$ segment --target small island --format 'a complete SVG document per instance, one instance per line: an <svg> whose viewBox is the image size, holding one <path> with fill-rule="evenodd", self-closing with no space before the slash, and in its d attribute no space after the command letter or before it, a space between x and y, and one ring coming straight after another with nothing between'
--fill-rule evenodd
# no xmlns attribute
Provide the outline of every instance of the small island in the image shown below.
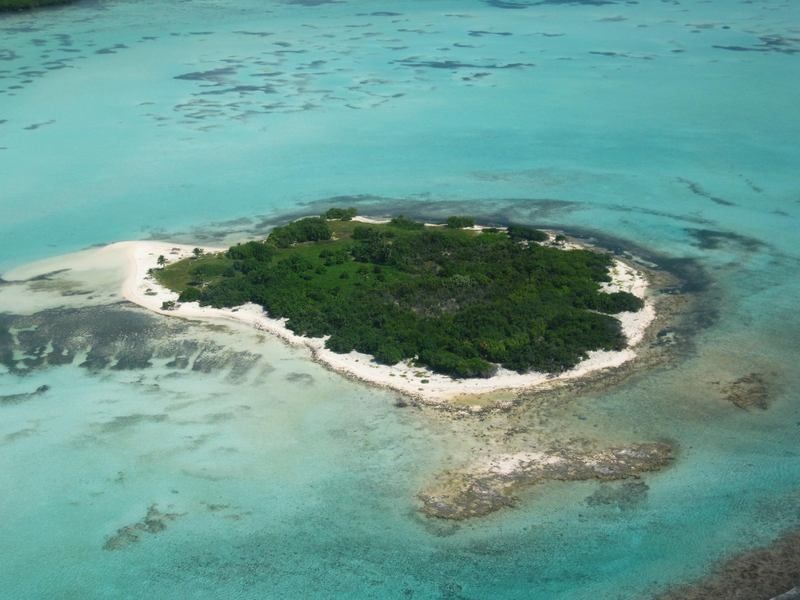
<svg viewBox="0 0 800 600"><path fill-rule="evenodd" d="M469 217L455 216L440 224L425 224L400 216L383 220L358 217L354 209L332 209L318 217L306 217L274 229L266 239L238 244L225 250L150 245L138 252L138 274L127 288L127 298L158 312L191 318L233 318L277 334L291 342L308 346L322 363L349 376L427 399L529 387L621 364L636 355L630 350L655 315L643 299L647 281L633 268L603 252L577 246L565 237L526 226L482 227Z"/></svg>
<svg viewBox="0 0 800 600"><path fill-rule="evenodd" d="M0 12L7 11L13 11L28 10L32 9L58 5L69 4L75 0L0 0Z"/></svg>

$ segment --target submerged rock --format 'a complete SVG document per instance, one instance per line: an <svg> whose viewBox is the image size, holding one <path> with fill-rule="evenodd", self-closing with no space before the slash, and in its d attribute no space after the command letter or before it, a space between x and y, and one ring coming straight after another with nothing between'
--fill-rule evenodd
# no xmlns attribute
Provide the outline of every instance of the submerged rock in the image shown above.
<svg viewBox="0 0 800 600"><path fill-rule="evenodd" d="M723 393L726 399L738 407L747 410L754 408L765 410L769 407L769 386L766 377L762 374L753 372L732 382L723 388Z"/></svg>
<svg viewBox="0 0 800 600"><path fill-rule="evenodd" d="M655 598L659 600L706 600L718 598L728 600L751 600L755 599L774 600L797 600L800 595L800 530L796 529L786 533L769 545L737 555L717 564L706 577L693 583L674 586Z"/></svg>
<svg viewBox="0 0 800 600"><path fill-rule="evenodd" d="M32 392L7 395L0 395L0 406L21 404L22 403L33 399L49 391L50 386L45 384L38 387Z"/></svg>
<svg viewBox="0 0 800 600"><path fill-rule="evenodd" d="M586 498L586 504L593 507L598 507L603 506L615 508L622 511L629 510L637 507L646 499L649 487L644 481L632 481L621 484L604 484L596 491Z"/></svg>
<svg viewBox="0 0 800 600"><path fill-rule="evenodd" d="M94 373L106 370L123 371L137 371L150 368L163 361L167 368L211 373L227 371L227 380L232 383L244 383L262 359L261 355L249 351L229 348L212 339L189 337L197 333L197 329L190 330L190 325L180 320L161 318L124 303L97 307L54 309L28 315L0 315L0 362L10 373L22 375L55 366L76 363L82 368Z"/></svg>
<svg viewBox="0 0 800 600"><path fill-rule="evenodd" d="M661 443L641 443L627 446L587 451L558 448L540 452L528 452L500 455L466 470L446 473L432 488L419 494L424 514L437 518L461 520L485 515L515 504L517 500L513 493L519 488L549 481L574 481L596 479L602 481L612 481L638 477L642 472L658 470L673 460L673 450L671 446Z"/></svg>
<svg viewBox="0 0 800 600"><path fill-rule="evenodd" d="M167 523L173 521L183 515L176 513L161 513L154 504L149 507L146 515L141 521L118 529L116 533L108 538L103 546L103 550L117 550L122 549L131 544L139 542L143 534L155 534L164 531L167 527Z"/></svg>

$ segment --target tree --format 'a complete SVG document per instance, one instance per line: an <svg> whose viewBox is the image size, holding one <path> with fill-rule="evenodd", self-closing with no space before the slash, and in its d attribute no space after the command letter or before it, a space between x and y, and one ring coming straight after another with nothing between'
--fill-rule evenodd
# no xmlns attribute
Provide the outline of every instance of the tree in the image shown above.
<svg viewBox="0 0 800 600"><path fill-rule="evenodd" d="M331 239L332 233L326 220L320 217L309 217L293 222L288 225L274 228L267 239L269 243L273 244L279 248L287 248L296 243L315 241L325 241Z"/></svg>
<svg viewBox="0 0 800 600"><path fill-rule="evenodd" d="M535 241L539 242L548 240L549 238L548 234L540 230L531 227L520 225L510 224L507 228L508 235L512 240L517 241L525 240L528 241Z"/></svg>
<svg viewBox="0 0 800 600"><path fill-rule="evenodd" d="M195 258L198 258L204 254L203 250L197 247L195 247L192 251L193 254Z"/></svg>
<svg viewBox="0 0 800 600"><path fill-rule="evenodd" d="M202 294L201 290L195 287L189 286L180 294L179 299L182 302L197 302L201 300Z"/></svg>
<svg viewBox="0 0 800 600"><path fill-rule="evenodd" d="M162 267L164 267L165 266L167 262L166 258L162 255L159 255L157 259L157 264Z"/></svg>

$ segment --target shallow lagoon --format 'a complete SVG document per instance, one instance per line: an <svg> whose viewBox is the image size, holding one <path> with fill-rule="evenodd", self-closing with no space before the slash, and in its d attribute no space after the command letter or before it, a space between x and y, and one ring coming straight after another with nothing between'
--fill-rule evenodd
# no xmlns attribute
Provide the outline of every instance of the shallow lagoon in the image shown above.
<svg viewBox="0 0 800 600"><path fill-rule="evenodd" d="M51 386L47 392L0 406L0 481L3 485L0 588L4 597L193 597L638 598L704 573L717 559L768 541L800 520L800 411L796 360L799 193L794 179L797 163L800 9L781 2L648 4L425 2L388 3L206 2L172 3L102 1L0 20L0 270L107 241L152 237L191 241L225 241L258 234L285 214L316 212L343 194L376 210L436 216L458 211L610 234L672 257L695 259L709 277L704 325L672 366L639 375L609 391L506 417L454 422L434 412L394 407L395 396L343 380L308 361L304 354L250 332L172 324L125 307L33 315L52 328L51 339L80 337L82 318L98 323L92 342L135 356L140 345L186 339L218 358L184 370L157 355L148 368L86 370L79 363L0 375L0 396ZM488 444L484 434L511 427L510 419L546 439L671 440L679 447L675 467L643 478L648 489L617 493L618 484L552 484L531 490L514 509L458 526L420 518L415 494L434 473L463 463ZM718 384L753 372L769 377L769 410L744 412L723 399ZM35 308L96 303L40 285ZM27 297L3 292L0 313L26 313ZM160 533L137 527L154 504L167 518ZM104 550L120 528L133 525L139 541ZM93 291L113 292L108 277L98 275ZM225 351L251 353L225 360ZM119 309L139 316L121 321Z"/></svg>

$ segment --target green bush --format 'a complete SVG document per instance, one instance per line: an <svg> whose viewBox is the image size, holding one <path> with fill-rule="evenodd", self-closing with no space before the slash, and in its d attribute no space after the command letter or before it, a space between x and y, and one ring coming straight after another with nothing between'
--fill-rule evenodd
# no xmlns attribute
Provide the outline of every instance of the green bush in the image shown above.
<svg viewBox="0 0 800 600"><path fill-rule="evenodd" d="M270 234L267 241L273 244L279 248L287 248L297 243L331 240L332 235L331 230L326 220L320 217L308 217L294 222L288 225L280 227L276 227Z"/></svg>
<svg viewBox="0 0 800 600"><path fill-rule="evenodd" d="M325 212L322 216L327 219L332 220L336 220L349 221L358 214L356 208L351 207L349 208L331 208Z"/></svg>
<svg viewBox="0 0 800 600"><path fill-rule="evenodd" d="M251 241L243 244L238 244L230 248L227 252L228 257L235 260L254 259L261 261L268 261L274 255L275 250L262 242Z"/></svg>
<svg viewBox="0 0 800 600"><path fill-rule="evenodd" d="M190 286L181 292L179 299L180 302L198 302L201 300L202 294L201 290L195 287Z"/></svg>
<svg viewBox="0 0 800 600"><path fill-rule="evenodd" d="M526 226L512 224L507 227L508 236L513 240L518 241L524 240L529 241L536 241L538 242L547 241L549 238L548 234L540 230Z"/></svg>
<svg viewBox="0 0 800 600"><path fill-rule="evenodd" d="M417 222L407 218L401 215L393 218L390 222L389 225L396 228L408 230L420 230L425 227L424 223Z"/></svg>
<svg viewBox="0 0 800 600"><path fill-rule="evenodd" d="M474 218L469 216L451 216L447 218L446 224L448 228L457 229L473 227L475 224Z"/></svg>

